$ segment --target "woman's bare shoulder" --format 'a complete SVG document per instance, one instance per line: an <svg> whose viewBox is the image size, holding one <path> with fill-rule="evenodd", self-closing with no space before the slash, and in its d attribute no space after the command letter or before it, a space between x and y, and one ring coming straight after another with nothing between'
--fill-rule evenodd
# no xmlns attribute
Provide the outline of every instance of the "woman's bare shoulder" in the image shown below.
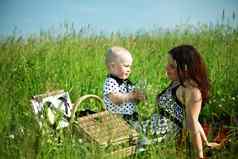
<svg viewBox="0 0 238 159"><path fill-rule="evenodd" d="M183 86L184 91L183 89L185 96L186 100L193 101L197 102L202 100L202 94L199 88L197 86L196 88L196 83L190 83L190 82L186 84L184 88Z"/></svg>

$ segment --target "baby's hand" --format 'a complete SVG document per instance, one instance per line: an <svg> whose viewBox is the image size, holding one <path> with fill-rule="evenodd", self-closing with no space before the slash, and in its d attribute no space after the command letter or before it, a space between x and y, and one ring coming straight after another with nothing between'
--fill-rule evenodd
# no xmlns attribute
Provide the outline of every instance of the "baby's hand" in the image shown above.
<svg viewBox="0 0 238 159"><path fill-rule="evenodd" d="M146 97L143 92L138 90L134 90L133 93L134 100L135 99L139 101L145 101L146 99Z"/></svg>

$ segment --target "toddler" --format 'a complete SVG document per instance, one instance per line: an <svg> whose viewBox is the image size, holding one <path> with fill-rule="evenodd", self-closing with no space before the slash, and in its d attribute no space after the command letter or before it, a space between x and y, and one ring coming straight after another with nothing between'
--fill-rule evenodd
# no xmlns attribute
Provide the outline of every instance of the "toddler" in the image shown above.
<svg viewBox="0 0 238 159"><path fill-rule="evenodd" d="M134 86L130 80L128 78L131 72L131 67L133 60L133 59L130 53L127 49L120 47L112 47L107 51L106 55L106 59L105 61L108 71L108 75L105 81L103 91L103 99L105 104L106 110L110 111L109 112L121 114L126 121L130 123L134 122L138 120L138 115L136 112L136 102L142 101L146 99L143 93L138 90L136 90Z"/></svg>

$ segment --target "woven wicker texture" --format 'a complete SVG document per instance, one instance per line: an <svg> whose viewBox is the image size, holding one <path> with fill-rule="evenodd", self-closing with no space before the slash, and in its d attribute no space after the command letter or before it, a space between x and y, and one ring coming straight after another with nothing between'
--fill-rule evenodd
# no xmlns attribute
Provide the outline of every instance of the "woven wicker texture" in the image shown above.
<svg viewBox="0 0 238 159"><path fill-rule="evenodd" d="M129 127L128 123L119 116L116 114L112 114L106 111L105 111L79 118L78 120L79 126L83 133L87 136L90 141L93 141L100 145L117 144L136 141L138 137L138 132L130 127Z"/></svg>

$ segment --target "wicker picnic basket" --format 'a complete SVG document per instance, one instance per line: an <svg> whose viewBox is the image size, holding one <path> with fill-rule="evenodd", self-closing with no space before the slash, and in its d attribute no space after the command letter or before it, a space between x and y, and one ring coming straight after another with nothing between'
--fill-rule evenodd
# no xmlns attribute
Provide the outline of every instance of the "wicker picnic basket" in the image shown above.
<svg viewBox="0 0 238 159"><path fill-rule="evenodd" d="M135 129L131 128L127 122L119 115L110 113L104 110L103 100L99 96L93 95L86 95L79 97L75 104L70 101L69 93L62 90L56 90L58 91L48 92L44 94L37 95L32 97L31 101L33 110L36 116L36 118L41 128L43 123L47 122L52 128L53 124L56 129L61 129L70 126L72 126L85 140L97 145L101 148L106 148L106 154L114 156L125 157L130 155L135 152L137 140L139 135ZM82 111L84 104L89 104L92 103L96 104L97 111L92 114L88 114L83 116L77 116L78 113ZM61 114L60 119L57 119L57 114Z"/></svg>
<svg viewBox="0 0 238 159"><path fill-rule="evenodd" d="M115 156L119 156L125 157L135 153L136 146L137 140L139 135L137 131L129 126L129 125L120 115L111 113L107 111L103 110L103 111L77 118L75 115L82 102L89 100L96 100L100 102L103 108L103 102L101 98L95 95L86 95L81 97L80 97L76 103L72 112L71 123L76 126L85 139L102 147L106 147L110 146L109 154Z"/></svg>

